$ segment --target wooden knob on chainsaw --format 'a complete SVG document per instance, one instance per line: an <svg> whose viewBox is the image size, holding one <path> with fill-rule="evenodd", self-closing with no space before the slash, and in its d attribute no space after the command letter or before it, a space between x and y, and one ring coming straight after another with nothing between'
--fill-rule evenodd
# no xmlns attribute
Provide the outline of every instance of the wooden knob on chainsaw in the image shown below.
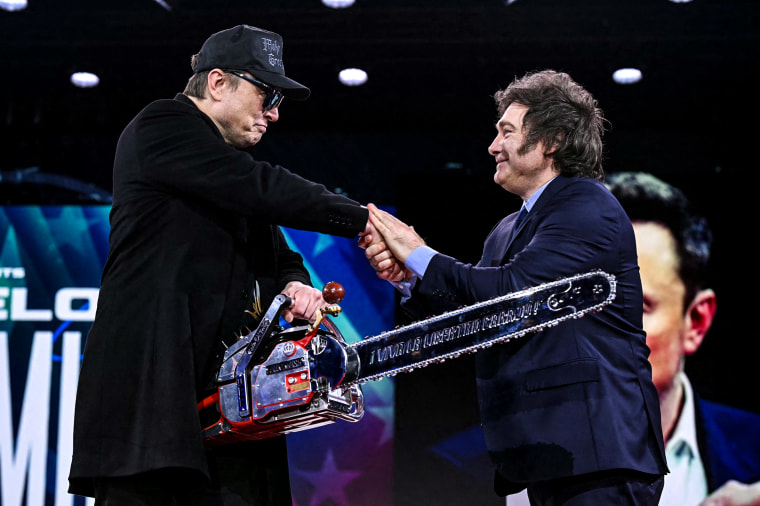
<svg viewBox="0 0 760 506"><path fill-rule="evenodd" d="M322 293L324 299L327 303L332 304L336 304L340 303L343 299L345 295L345 290L342 285L336 282L327 282L323 288Z"/></svg>

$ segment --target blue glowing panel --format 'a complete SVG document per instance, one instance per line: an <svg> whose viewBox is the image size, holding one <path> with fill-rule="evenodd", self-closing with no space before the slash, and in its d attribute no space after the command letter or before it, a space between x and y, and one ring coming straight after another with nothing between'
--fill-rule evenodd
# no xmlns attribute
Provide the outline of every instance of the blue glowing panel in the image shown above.
<svg viewBox="0 0 760 506"><path fill-rule="evenodd" d="M94 316L101 273L108 250L108 214L111 207L101 206L84 207L72 206L59 207L14 206L0 208L0 487L3 505L69 505L75 503L75 497L67 493L67 480L71 454L74 399L83 345Z"/></svg>
<svg viewBox="0 0 760 506"><path fill-rule="evenodd" d="M101 273L107 257L110 206L0 206L0 503L4 506L72 506L92 503L67 493L75 394L82 350L95 313ZM302 506L321 505L391 504L392 453L394 392L392 379L365 385L366 414L359 423L339 422L288 436L294 504ZM392 287L376 277L355 241L288 229L284 231L291 246L302 254L316 287L333 280L343 284L347 293L335 323L349 342L390 329L394 323L394 295Z"/></svg>

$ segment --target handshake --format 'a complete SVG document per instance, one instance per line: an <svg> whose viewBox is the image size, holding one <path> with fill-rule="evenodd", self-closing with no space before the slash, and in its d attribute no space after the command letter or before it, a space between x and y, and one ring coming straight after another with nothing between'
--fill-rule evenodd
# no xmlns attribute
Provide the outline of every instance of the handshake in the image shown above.
<svg viewBox="0 0 760 506"><path fill-rule="evenodd" d="M425 243L416 233L413 228L405 224L390 214L379 209L374 204L368 204L369 218L365 229L360 235L358 246L365 250L365 255L380 278L393 283L412 279L412 271L406 267L406 261L412 251ZM323 297L322 291L298 281L292 281L281 291L291 299L291 305L282 310L282 316L288 322L298 319L306 320L313 324L317 321L320 311L330 305Z"/></svg>
<svg viewBox="0 0 760 506"><path fill-rule="evenodd" d="M397 282L410 279L412 272L405 266L407 259L413 250L421 246L425 246L424 240L414 231L413 227L407 225L392 215L379 209L373 204L368 204L369 218L365 231L360 236L358 246L365 250L365 255L380 278L392 282Z"/></svg>

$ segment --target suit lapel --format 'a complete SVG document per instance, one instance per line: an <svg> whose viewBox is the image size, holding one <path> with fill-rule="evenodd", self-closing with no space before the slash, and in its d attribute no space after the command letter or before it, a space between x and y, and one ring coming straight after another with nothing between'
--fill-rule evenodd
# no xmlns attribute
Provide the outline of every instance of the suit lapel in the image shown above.
<svg viewBox="0 0 760 506"><path fill-rule="evenodd" d="M572 181L572 178L560 175L548 184L523 221L514 227L517 216L516 212L513 218L508 221L508 226L504 227L503 237L499 238L500 248L494 250L502 253L491 260L491 266L503 265L509 257L510 249L515 240L520 236L529 221L536 219L536 217L541 215L547 203L551 201L558 192Z"/></svg>
<svg viewBox="0 0 760 506"><path fill-rule="evenodd" d="M484 248L484 253L479 265L489 267L499 266L507 250L509 244L511 240L514 224L517 214L513 215L501 221L492 232Z"/></svg>
<svg viewBox="0 0 760 506"><path fill-rule="evenodd" d="M504 264L511 246L524 228L528 219L533 217L533 211L531 211L521 223L517 223L517 214L511 222L511 225L508 232L504 236L504 246L501 251L501 255L495 259L497 263L493 264L496 266Z"/></svg>

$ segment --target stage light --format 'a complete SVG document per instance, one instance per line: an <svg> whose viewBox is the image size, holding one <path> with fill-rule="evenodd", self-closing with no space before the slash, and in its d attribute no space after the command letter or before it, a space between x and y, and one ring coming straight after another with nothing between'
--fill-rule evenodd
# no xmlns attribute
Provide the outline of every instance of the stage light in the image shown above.
<svg viewBox="0 0 760 506"><path fill-rule="evenodd" d="M622 68L617 70L613 74L613 79L616 83L621 84L632 84L638 82L642 79L642 73L639 69L633 68Z"/></svg>
<svg viewBox="0 0 760 506"><path fill-rule="evenodd" d="M362 85L366 82L368 77L366 71L356 68L347 68L340 71L339 75L339 79L341 83L347 86L358 86Z"/></svg>
<svg viewBox="0 0 760 506"><path fill-rule="evenodd" d="M172 9L172 7L169 3L164 0L153 0L166 10L169 11L173 10Z"/></svg>
<svg viewBox="0 0 760 506"><path fill-rule="evenodd" d="M71 75L70 80L73 85L77 87L84 88L89 88L97 86L99 83L99 77L95 74L88 72L76 72Z"/></svg>
<svg viewBox="0 0 760 506"><path fill-rule="evenodd" d="M355 3L355 0L322 0L322 2L325 6L336 9L349 7Z"/></svg>
<svg viewBox="0 0 760 506"><path fill-rule="evenodd" d="M15 11L22 10L26 8L28 4L27 0L0 0L0 9L8 11Z"/></svg>

